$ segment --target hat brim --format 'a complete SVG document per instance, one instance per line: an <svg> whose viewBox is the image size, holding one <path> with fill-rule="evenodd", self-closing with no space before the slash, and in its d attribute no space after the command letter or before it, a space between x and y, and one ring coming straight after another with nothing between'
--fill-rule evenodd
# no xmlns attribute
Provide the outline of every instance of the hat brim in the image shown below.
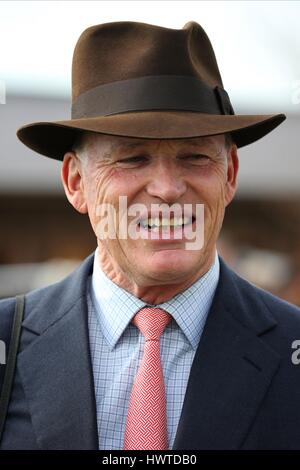
<svg viewBox="0 0 300 470"><path fill-rule="evenodd" d="M176 111L140 111L138 112L129 112L113 115L53 122L39 122L26 125L17 130L17 135L21 142L31 149L45 156L58 160L62 160L65 153L71 149L75 139L81 131L89 131L116 136L149 139L178 139L217 135L230 132L238 148L251 144L270 132L283 122L286 118L285 114L267 115L213 115L194 112Z"/></svg>

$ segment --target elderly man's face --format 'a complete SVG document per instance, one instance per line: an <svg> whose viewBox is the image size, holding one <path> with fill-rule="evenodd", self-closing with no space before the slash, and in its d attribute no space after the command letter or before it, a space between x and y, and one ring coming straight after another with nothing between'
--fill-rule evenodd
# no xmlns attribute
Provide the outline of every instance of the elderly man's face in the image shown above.
<svg viewBox="0 0 300 470"><path fill-rule="evenodd" d="M86 141L84 151L78 160L71 151L65 155L62 172L63 180L68 198L75 208L81 212L88 212L91 223L98 240L102 266L107 275L126 288L132 285L143 287L152 286L189 285L208 270L214 258L216 241L222 224L225 206L232 200L235 192L238 163L235 145L230 150L226 148L224 135L194 139L164 140L150 140L91 134ZM191 228L196 228L195 214L197 205L204 204L204 245L196 249L186 249L186 238L177 239L163 238L161 229L155 227L149 228L146 222L153 204L176 205L183 209L186 203L192 209L193 217ZM139 220L136 231L149 232L149 238L119 238L118 231L116 238L99 239L99 224L101 217L99 207L109 204L115 208L118 228L120 211L120 196L127 196L127 208L140 203L147 210L143 215L142 228ZM135 218L126 214L128 225ZM174 233L174 226L169 227L169 234Z"/></svg>

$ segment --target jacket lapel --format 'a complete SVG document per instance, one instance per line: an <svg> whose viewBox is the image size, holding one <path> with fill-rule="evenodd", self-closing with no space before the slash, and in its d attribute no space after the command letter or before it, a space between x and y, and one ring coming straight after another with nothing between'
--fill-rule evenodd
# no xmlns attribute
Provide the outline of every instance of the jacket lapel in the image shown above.
<svg viewBox="0 0 300 470"><path fill-rule="evenodd" d="M32 422L41 449L98 449L98 440L93 375L90 355L87 318L86 285L88 275L91 271L92 267L93 256L90 256L81 266L64 281L44 290L44 296L39 292L38 296L34 293L28 295L26 303L23 344L27 343L19 355L19 371L30 410Z"/></svg>
<svg viewBox="0 0 300 470"><path fill-rule="evenodd" d="M221 261L220 279L203 334L194 358L179 424L173 449L237 449L241 447L279 364L280 357L263 342L262 335L276 326L276 322L257 295L254 301L250 297L248 284L236 275Z"/></svg>

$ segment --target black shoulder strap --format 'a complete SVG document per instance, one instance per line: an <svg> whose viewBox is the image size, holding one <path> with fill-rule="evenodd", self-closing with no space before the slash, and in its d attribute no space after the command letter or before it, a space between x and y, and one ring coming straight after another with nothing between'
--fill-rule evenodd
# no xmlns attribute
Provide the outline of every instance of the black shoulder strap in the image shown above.
<svg viewBox="0 0 300 470"><path fill-rule="evenodd" d="M16 296L16 300L13 323L12 328L7 360L3 384L0 401L0 442L2 436L8 408L11 392L14 376L17 355L23 315L24 305L24 295Z"/></svg>

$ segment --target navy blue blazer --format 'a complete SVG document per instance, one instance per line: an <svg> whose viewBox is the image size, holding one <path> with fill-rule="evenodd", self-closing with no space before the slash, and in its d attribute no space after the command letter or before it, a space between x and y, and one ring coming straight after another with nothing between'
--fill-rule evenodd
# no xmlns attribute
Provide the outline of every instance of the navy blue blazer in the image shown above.
<svg viewBox="0 0 300 470"><path fill-rule="evenodd" d="M292 363L292 342L300 337L300 309L254 286L237 275L220 258L220 279L201 339L192 366L173 450L218 449L300 449L300 366ZM72 273L62 281L27 294L24 319L14 385L2 442L0 449L98 449L95 397L89 343L87 317L86 280L93 268L93 253ZM0 320L14 308L14 298L0 300Z"/></svg>

